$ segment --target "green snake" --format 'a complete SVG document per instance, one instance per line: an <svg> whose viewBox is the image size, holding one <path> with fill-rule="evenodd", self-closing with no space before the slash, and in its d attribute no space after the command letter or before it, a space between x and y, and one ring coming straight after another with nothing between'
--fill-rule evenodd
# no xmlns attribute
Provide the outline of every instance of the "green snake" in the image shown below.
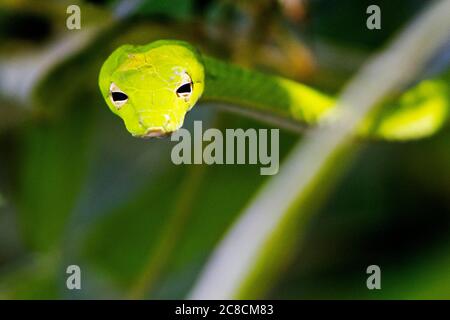
<svg viewBox="0 0 450 320"><path fill-rule="evenodd" d="M135 137L152 137L168 135L182 127L186 113L199 101L215 101L237 106L256 114L265 114L302 124L313 125L318 123L334 110L335 99L303 84L281 77L242 68L200 53L195 47L184 41L172 40L159 40L142 46L124 45L116 49L107 59L102 66L99 77L99 85L102 95L111 111L123 120L127 129ZM448 81L439 78L431 80L425 80L410 88L395 101L377 108L360 126L358 134L363 136L391 140L417 139L432 134L446 122L448 115Z"/></svg>

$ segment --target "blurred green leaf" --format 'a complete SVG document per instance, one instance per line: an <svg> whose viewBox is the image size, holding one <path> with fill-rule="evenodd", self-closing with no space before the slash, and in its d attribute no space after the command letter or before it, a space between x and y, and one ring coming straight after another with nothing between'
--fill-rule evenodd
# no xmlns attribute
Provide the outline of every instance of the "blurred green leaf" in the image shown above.
<svg viewBox="0 0 450 320"><path fill-rule="evenodd" d="M181 167L173 167L160 173L159 177L154 179L145 185L140 192L131 198L128 203L105 216L93 229L88 232L88 238L85 245L84 254L88 261L99 269L108 274L119 284L123 286L129 285L141 271L148 256L152 251L161 231L162 227L169 217L170 211L173 205L173 198L177 191L177 187L183 171Z"/></svg>
<svg viewBox="0 0 450 320"><path fill-rule="evenodd" d="M0 277L0 299L57 299L59 296L59 290L60 284L58 283L57 260L55 256L49 255L45 256L37 255L33 257L29 257L19 265L15 265L13 270Z"/></svg>
<svg viewBox="0 0 450 320"><path fill-rule="evenodd" d="M73 109L65 115L66 119L57 119L60 121L49 121L29 123L23 134L20 142L19 183L16 198L20 224L25 239L29 246L36 250L48 250L58 245L65 231L65 227L72 211L79 192L84 180L89 158L88 153L93 122L93 112L88 108L79 107Z"/></svg>
<svg viewBox="0 0 450 320"><path fill-rule="evenodd" d="M138 195L130 198L124 206L109 213L91 228L83 250L85 259L100 271L108 274L114 282L136 294L144 295L146 291L152 291L151 297L163 298L185 296L211 251L241 209L264 179L259 173L259 166L238 165L216 166L192 169L188 166L177 166L171 165L160 172L159 177L144 185ZM261 125L246 119L241 119L228 115L221 115L221 123L227 123L227 127L257 127ZM281 144L281 156L285 155L287 151L296 139L294 135L286 135ZM197 182L189 179L202 179L198 190L185 190L185 188L195 188ZM192 174L192 170L201 170L201 174ZM148 275L147 270L158 273ZM236 179L236 172L240 178ZM110 245L113 240L115 245ZM111 234L115 235L112 240Z"/></svg>

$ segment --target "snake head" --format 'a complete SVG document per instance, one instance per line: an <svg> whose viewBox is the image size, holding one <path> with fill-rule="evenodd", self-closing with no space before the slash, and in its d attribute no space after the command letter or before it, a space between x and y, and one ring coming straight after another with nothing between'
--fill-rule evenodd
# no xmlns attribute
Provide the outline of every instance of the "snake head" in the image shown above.
<svg viewBox="0 0 450 320"><path fill-rule="evenodd" d="M102 95L111 111L122 118L128 131L134 136L141 137L150 137L167 135L179 129L183 124L186 113L193 107L203 92L204 86L204 69L200 56L195 49L186 42L171 40L159 40L143 46L124 45L115 50L107 59L102 66L99 77L99 84Z"/></svg>

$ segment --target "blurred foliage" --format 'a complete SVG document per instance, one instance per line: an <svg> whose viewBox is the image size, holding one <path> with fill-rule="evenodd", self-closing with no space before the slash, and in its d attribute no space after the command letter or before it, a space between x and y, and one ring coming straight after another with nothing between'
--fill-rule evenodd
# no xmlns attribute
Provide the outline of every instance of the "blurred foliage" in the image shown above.
<svg viewBox="0 0 450 320"><path fill-rule="evenodd" d="M264 181L257 167L244 165L204 166L174 166L169 159L172 142L165 140L140 140L130 137L120 121L107 110L97 88L98 70L110 51L122 43L144 43L161 38L188 39L206 52L245 65L282 74L335 94L371 53L377 50L424 6L425 1L360 1L356 0L258 1L204 0L140 1L125 14L119 12L134 1L79 1L82 11L82 30L65 29L67 1L48 1L42 4L32 1L4 1L0 2L0 210L0 298L182 298L186 296L215 246ZM438 134L421 141L398 143L356 141L365 147L354 166L314 218L299 246L296 255L267 297L278 298L450 298L450 131L448 126ZM190 129L193 119L203 119L206 125L227 128L268 127L263 124L205 106L198 106L187 116L186 125ZM26 97L3 88L7 69L22 80L27 80L29 68L7 68L13 64L36 67L39 73ZM383 30L371 32L365 28L365 7L376 2L383 8ZM75 263L82 268L83 291L68 291L65 287L65 267ZM55 44L76 37L83 39L43 69L41 58L56 48ZM381 291L370 291L365 288L366 266L380 264L383 274ZM281 130L281 154L283 158L300 137ZM435 70L444 71L449 62L436 57Z"/></svg>

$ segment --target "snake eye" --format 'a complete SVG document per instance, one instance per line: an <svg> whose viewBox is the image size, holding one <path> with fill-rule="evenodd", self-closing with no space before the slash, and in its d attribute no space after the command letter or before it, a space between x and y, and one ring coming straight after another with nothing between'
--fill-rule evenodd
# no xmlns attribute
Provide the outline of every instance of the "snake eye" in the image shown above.
<svg viewBox="0 0 450 320"><path fill-rule="evenodd" d="M112 102L118 110L119 109L128 101L128 96L113 83L112 83L110 87L110 97Z"/></svg>
<svg viewBox="0 0 450 320"><path fill-rule="evenodd" d="M180 97L189 97L192 91L192 82L191 82L181 85L176 91L177 95Z"/></svg>
<svg viewBox="0 0 450 320"><path fill-rule="evenodd" d="M112 98L114 102L118 102L127 100L128 98L128 96L122 92L112 92Z"/></svg>

